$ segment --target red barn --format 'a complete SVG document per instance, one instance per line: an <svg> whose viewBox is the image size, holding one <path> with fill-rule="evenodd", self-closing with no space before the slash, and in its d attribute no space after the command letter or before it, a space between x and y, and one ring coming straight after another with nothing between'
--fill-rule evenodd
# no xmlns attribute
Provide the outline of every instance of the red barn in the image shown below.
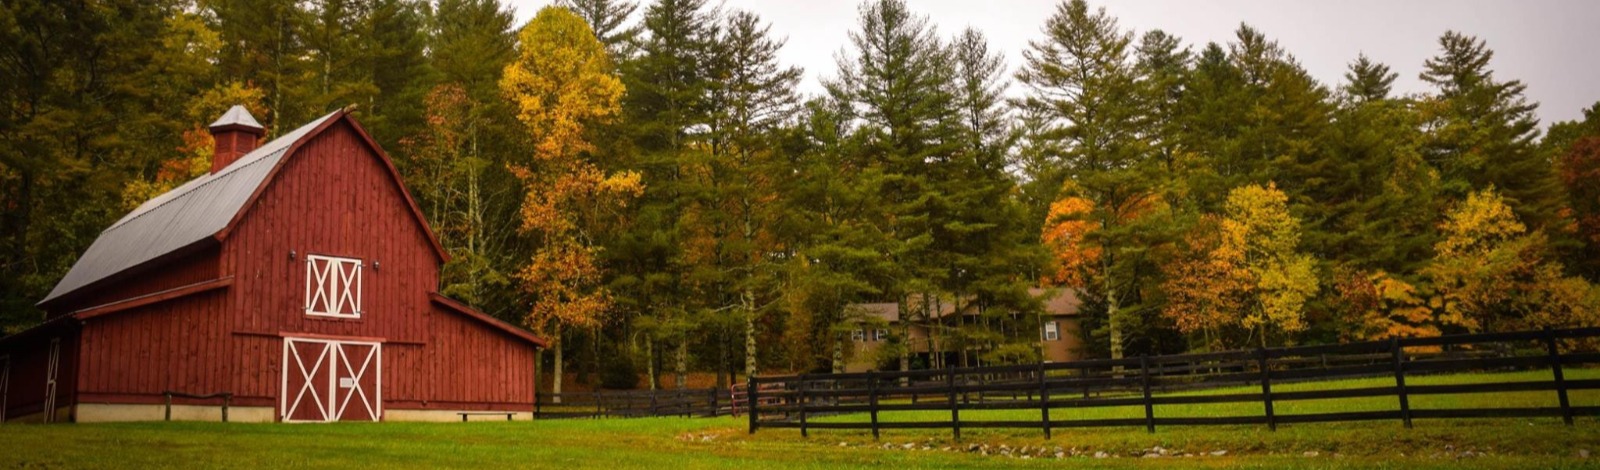
<svg viewBox="0 0 1600 470"><path fill-rule="evenodd" d="M334 112L258 147L264 129L238 105L210 127L217 145L210 173L147 202L105 230L40 305L49 314L41 325L0 340L0 421L116 421L164 419L167 392L198 395L231 393L230 421L455 420L466 411L508 411L529 419L535 398L533 364L544 340L435 293L440 266L448 258L404 187L391 161L347 111ZM221 399L173 399L174 419L219 419Z"/></svg>

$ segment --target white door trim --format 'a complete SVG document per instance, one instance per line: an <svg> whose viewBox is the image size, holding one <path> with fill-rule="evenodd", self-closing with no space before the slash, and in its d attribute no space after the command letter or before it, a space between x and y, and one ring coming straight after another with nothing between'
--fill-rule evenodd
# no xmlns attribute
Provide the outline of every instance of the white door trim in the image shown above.
<svg viewBox="0 0 1600 470"><path fill-rule="evenodd" d="M375 422L381 420L383 411L382 390L382 342L327 339L285 336L279 411L281 420L285 422L330 422L340 420L353 398L359 398L364 408ZM321 420L298 420L291 418L298 409L303 397L309 393L320 410ZM299 354L298 344L319 344L324 348L313 365L308 369ZM305 382L291 400L288 382L292 360ZM355 367L343 346L365 346L369 348L364 358L360 358L360 367ZM346 372L353 383L341 400L339 396L340 371ZM375 386L370 392L362 387L361 382L369 372L373 374ZM327 371L324 378L322 372L325 363Z"/></svg>
<svg viewBox="0 0 1600 470"><path fill-rule="evenodd" d="M60 338L51 338L48 361L45 402L44 413L44 422L49 423L54 422L56 411L57 382L59 367L60 345Z"/></svg>

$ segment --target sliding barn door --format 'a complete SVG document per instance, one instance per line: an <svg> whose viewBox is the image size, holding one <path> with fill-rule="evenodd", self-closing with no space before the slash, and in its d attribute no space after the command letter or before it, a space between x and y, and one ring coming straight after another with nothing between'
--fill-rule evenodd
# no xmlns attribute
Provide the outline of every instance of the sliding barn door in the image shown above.
<svg viewBox="0 0 1600 470"><path fill-rule="evenodd" d="M299 338L285 338L280 399L280 418L286 422L377 421L382 417L381 378L381 344L373 342Z"/></svg>

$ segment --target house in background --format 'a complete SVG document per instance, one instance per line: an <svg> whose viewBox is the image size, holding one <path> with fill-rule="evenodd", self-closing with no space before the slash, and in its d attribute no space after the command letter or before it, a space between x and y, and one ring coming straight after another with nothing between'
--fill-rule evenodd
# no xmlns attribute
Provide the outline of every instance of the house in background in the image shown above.
<svg viewBox="0 0 1600 470"><path fill-rule="evenodd" d="M166 391L197 395L231 393L230 421L457 420L466 411L532 412L535 403L534 360L543 340L434 292L445 253L402 183L390 159L346 110L333 112L258 147L264 129L239 105L211 126L216 146L211 172L147 202L104 230L40 305L48 314L43 324L0 340L0 421L119 421L164 419ZM173 399L174 419L220 419L220 399Z"/></svg>
<svg viewBox="0 0 1600 470"><path fill-rule="evenodd" d="M929 307L929 319L916 319L902 313L896 303L874 303L854 304L849 307L863 318L858 328L851 331L850 343L851 353L845 366L845 372L860 372L872 370L892 370L898 367L897 358L885 353L883 348L904 331L903 343L908 348L914 367L940 367L953 362L960 362L961 351L941 338L941 332L953 327L964 317L969 321L980 314L974 307L965 308L959 317L954 314L955 302L936 300ZM1041 357L1047 362L1064 362L1081 358L1082 341L1079 313L1081 302L1075 290L1032 288L1028 293L1043 302L1043 309L1037 330Z"/></svg>

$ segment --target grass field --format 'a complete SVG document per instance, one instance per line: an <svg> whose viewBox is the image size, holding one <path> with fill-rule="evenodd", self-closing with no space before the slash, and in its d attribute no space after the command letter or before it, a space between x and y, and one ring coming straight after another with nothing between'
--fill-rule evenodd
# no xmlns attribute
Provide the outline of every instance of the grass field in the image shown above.
<svg viewBox="0 0 1600 470"><path fill-rule="evenodd" d="M1591 450L1600 461L1600 420L1587 415L1568 428L1555 419L1420 421L1409 431L1396 422L1284 425L1274 433L1261 426L1171 427L1150 435L1140 428L1058 430L1048 442L1038 430L966 430L962 442L952 442L946 430L890 430L877 443L864 431L813 431L810 439L802 439L796 429L771 429L747 436L743 419L695 419L673 418L452 423L348 423L321 425L206 423L0 425L0 468L655 468L721 468L754 469L891 467L904 468L1406 468L1600 468L1600 463L1585 457ZM1549 404L1553 398L1519 393L1433 398L1438 402L1414 401L1418 407L1525 406ZM1204 405L1207 409L1178 406L1157 407L1161 415L1258 413L1254 406L1242 405ZM1347 403L1305 402L1293 413L1387 405L1382 399L1356 399ZM1535 375L1499 374L1421 378L1416 383L1537 379ZM1320 388L1368 386L1361 380L1316 385ZM1594 403L1600 396L1577 395L1574 403ZM1128 410L1101 409L1102 416L1123 416ZM831 420L864 419L858 416L835 416ZM914 412L895 419L918 419ZM1284 385L1285 390L1312 385Z"/></svg>

